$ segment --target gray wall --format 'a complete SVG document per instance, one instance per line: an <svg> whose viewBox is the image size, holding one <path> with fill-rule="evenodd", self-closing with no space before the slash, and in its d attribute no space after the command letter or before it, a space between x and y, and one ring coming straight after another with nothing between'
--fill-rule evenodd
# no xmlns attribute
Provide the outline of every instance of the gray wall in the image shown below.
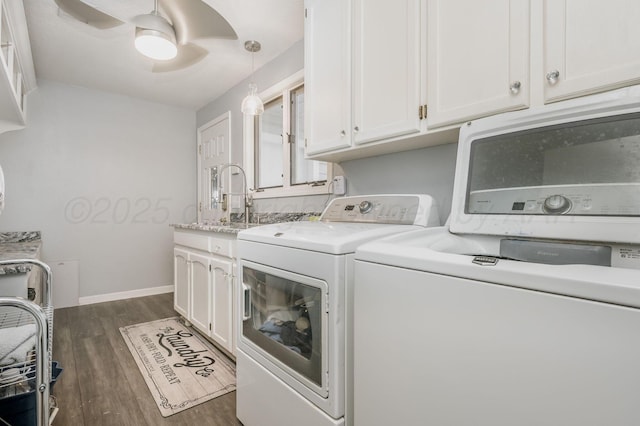
<svg viewBox="0 0 640 426"><path fill-rule="evenodd" d="M359 195L381 193L413 193L428 194L434 197L438 205L441 222L444 223L450 212L452 197L455 167L457 144L447 144L438 146L357 160L341 163L347 182L348 195Z"/></svg>
<svg viewBox="0 0 640 426"><path fill-rule="evenodd" d="M231 162L243 165L243 116L240 110L241 103L248 91L248 85L252 80L257 84L259 92L267 89L304 68L304 40L300 40L284 53L274 60L255 71L251 78L245 80L232 88L222 96L197 111L197 126L200 126L228 111L231 111ZM321 211L328 197L324 196L300 197L281 199L264 199L255 201L253 211L258 212L317 212ZM241 175L234 175L234 191L241 192Z"/></svg>
<svg viewBox="0 0 640 426"><path fill-rule="evenodd" d="M23 130L0 134L0 163L5 173L6 187L6 207L0 218L0 231L42 230L43 235L43 257L45 261L79 260L80 297L98 295L170 285L173 281L171 223L194 221L196 216L195 161L195 112L127 97L47 81L39 80L39 88L29 95L28 126Z"/></svg>
<svg viewBox="0 0 640 426"><path fill-rule="evenodd" d="M434 196L439 205L440 215L443 222L449 214L452 194L456 149L456 144L441 146L345 162L334 167L334 175L343 174L347 179L347 195L357 195L377 193L426 193ZM240 110L240 104L247 92L248 79L233 88L197 112L197 122L199 126L230 110L232 117L232 162L242 163L242 114ZM255 72L253 78L258 86L258 90L264 90L304 67L304 41L301 40L281 56ZM254 210L258 212L289 212L293 211L312 212L321 212L330 196L314 196L256 200Z"/></svg>
<svg viewBox="0 0 640 426"><path fill-rule="evenodd" d="M212 102L197 111L196 120L198 127L228 111L231 111L231 118L232 162L242 164L243 158L242 144L243 116L240 108L242 101L248 92L248 85L252 79L257 84L259 93L304 68L304 43L302 39L276 59L263 66L254 73L252 78L243 81Z"/></svg>

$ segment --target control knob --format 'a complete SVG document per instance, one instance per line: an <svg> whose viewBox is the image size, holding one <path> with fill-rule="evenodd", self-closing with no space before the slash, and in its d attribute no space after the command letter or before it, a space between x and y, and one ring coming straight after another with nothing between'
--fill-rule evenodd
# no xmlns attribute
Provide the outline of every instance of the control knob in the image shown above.
<svg viewBox="0 0 640 426"><path fill-rule="evenodd" d="M368 213L372 210L373 206L373 203L369 201L362 201L359 205L359 209L360 213L364 214Z"/></svg>
<svg viewBox="0 0 640 426"><path fill-rule="evenodd" d="M565 213L571 209L571 203L569 199L561 195L551 195L544 200L543 207L543 212L551 214L561 214Z"/></svg>

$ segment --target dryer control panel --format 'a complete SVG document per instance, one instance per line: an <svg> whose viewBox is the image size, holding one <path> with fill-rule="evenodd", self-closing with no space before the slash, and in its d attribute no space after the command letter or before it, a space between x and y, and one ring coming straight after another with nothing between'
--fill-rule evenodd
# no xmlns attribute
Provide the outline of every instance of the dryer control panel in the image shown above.
<svg viewBox="0 0 640 426"><path fill-rule="evenodd" d="M330 222L374 223L412 225L435 226L439 225L439 217L436 204L431 196L422 194L414 195L374 195L345 197L332 200L321 216L320 220Z"/></svg>

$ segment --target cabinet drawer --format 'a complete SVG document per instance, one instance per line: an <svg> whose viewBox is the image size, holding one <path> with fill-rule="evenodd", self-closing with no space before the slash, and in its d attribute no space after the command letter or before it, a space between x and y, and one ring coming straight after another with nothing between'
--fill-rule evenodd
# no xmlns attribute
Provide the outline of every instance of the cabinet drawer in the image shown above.
<svg viewBox="0 0 640 426"><path fill-rule="evenodd" d="M207 234L192 232L186 232L174 231L174 243L180 245L231 258L235 257L235 234L232 238L218 235L220 234Z"/></svg>

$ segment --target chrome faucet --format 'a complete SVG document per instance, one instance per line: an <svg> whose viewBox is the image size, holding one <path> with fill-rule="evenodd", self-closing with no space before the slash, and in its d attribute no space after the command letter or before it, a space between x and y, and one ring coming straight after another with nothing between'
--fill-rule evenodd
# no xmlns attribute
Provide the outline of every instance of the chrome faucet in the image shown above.
<svg viewBox="0 0 640 426"><path fill-rule="evenodd" d="M228 163L219 166L217 173L218 173L217 185L218 185L215 203L221 202L223 211L227 209L226 199L222 193L222 179L223 177L222 172L228 168L235 167L242 173L243 181L243 199L244 207L245 225L248 226L249 220L249 210L252 206L253 200L251 194L249 193L245 171L240 165L233 163ZM229 195L231 195L231 182L229 182Z"/></svg>

